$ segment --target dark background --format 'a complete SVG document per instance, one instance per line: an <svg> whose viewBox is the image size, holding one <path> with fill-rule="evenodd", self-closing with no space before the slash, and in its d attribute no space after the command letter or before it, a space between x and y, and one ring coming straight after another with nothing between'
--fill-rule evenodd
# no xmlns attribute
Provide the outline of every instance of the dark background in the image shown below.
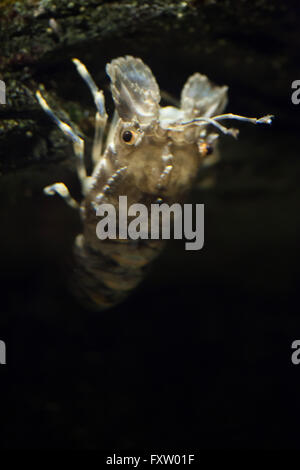
<svg viewBox="0 0 300 470"><path fill-rule="evenodd" d="M13 16L13 24L5 23L7 35L2 58L2 72L9 87L14 76L16 95L2 108L0 211L0 291L1 295L0 338L7 344L7 365L0 365L1 410L1 448L67 448L111 450L143 449L182 450L258 448L299 448L299 389L300 367L291 363L291 343L300 337L299 296L299 244L300 215L299 108L291 103L291 82L299 78L299 13L295 2L256 1L196 2L163 2L126 4L110 2L87 2L87 12L79 13L80 1L68 12L65 1L55 15L62 29L60 38L54 37L50 45L40 37L40 50L29 63L13 56L17 35L10 31L23 14L22 10ZM162 89L178 96L187 76L196 71L202 72L217 83L229 85L229 112L253 116L276 114L272 127L241 124L239 140L221 136L221 161L212 172L203 175L202 186L193 190L191 201L205 204L205 247L198 252L185 251L183 242L171 241L139 289L121 306L97 315L80 307L65 288L68 262L74 237L80 230L79 218L58 198L46 198L42 192L43 185L62 180L78 191L69 145L43 116L31 95L39 83L44 83L52 98L63 106L86 133L90 131L84 111L92 118L94 112L89 94L68 59L76 56L84 61L100 86L107 90L108 81L104 72L105 63L126 53L141 57L150 66ZM50 9L40 15L29 17L18 31L25 43L32 27L45 31L55 2L48 2ZM98 14L104 23L96 30L92 19ZM26 100L21 92L17 86L27 86ZM27 2L32 10L37 8L37 2ZM215 183L204 186L205 176ZM36 37L27 40L29 45L37 41Z"/></svg>

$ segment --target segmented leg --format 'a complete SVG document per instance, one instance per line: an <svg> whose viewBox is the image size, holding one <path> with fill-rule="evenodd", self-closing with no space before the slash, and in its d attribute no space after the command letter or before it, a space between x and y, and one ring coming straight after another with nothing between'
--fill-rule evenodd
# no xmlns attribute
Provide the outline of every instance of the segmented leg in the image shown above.
<svg viewBox="0 0 300 470"><path fill-rule="evenodd" d="M105 108L104 95L102 90L99 90L93 79L85 66L82 62L75 58L72 60L75 65L78 72L88 86L93 96L95 104L97 111L95 117L95 132L93 145L92 152L92 157L93 165L95 166L99 160L102 153L103 142L105 126L106 126L108 116L107 116Z"/></svg>
<svg viewBox="0 0 300 470"><path fill-rule="evenodd" d="M56 183L52 185L50 185L44 188L44 193L48 195L52 195L57 194L62 197L69 206L73 208L78 209L79 205L76 200L72 198L70 194L68 189L65 184L60 182L61 183Z"/></svg>
<svg viewBox="0 0 300 470"><path fill-rule="evenodd" d="M41 95L40 91L37 91L36 94L38 101L42 108L46 113L55 123L62 131L73 143L73 147L75 155L77 158L77 167L78 175L83 185L87 178L86 171L84 163L84 140L78 135L75 132L68 124L60 120L49 106L45 98Z"/></svg>
<svg viewBox="0 0 300 470"><path fill-rule="evenodd" d="M109 177L106 183L103 187L101 192L96 196L96 200L98 204L102 202L102 200L107 193L109 193L112 188L112 187L120 178L127 168L127 166L125 166L120 168L110 177Z"/></svg>
<svg viewBox="0 0 300 470"><path fill-rule="evenodd" d="M173 169L173 156L171 152L170 153L169 145L166 145L163 151L162 155L162 159L164 163L164 169L161 174L159 178L159 181L157 185L157 189L162 189L167 186L168 180L169 182L170 175Z"/></svg>

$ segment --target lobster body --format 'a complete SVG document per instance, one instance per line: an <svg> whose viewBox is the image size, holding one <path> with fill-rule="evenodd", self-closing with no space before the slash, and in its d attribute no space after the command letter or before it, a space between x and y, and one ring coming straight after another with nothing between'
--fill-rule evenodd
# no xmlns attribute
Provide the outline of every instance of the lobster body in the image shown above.
<svg viewBox="0 0 300 470"><path fill-rule="evenodd" d="M110 178L117 172L117 168L112 164L110 173L101 172L95 179L95 184L83 200L81 207L83 226L83 233L77 237L75 245L76 269L74 279L73 290L82 300L92 308L100 309L120 303L144 278L152 261L158 256L165 246L165 240L141 239L137 240L125 239L108 239L100 241L96 234L95 228L100 219L97 215L95 202ZM196 144L184 145L168 149L172 153L173 169L168 182L164 187L158 183L165 167L161 157L163 149L160 141L156 142L153 138L148 138L144 144L130 161L126 170L120 174L101 198L101 203L113 205L116 209L116 220L119 221L119 195L126 195L128 206L136 203L143 204L149 208L149 228L151 223L150 216L150 207L158 201L171 205L175 202L182 202L196 179L199 168L199 152ZM105 158L110 158L110 150ZM126 162L119 162L123 167ZM117 234L119 228L117 222Z"/></svg>
<svg viewBox="0 0 300 470"><path fill-rule="evenodd" d="M211 125L226 134L237 136L236 129L228 129L218 122L223 119L236 119L254 122L271 122L271 116L257 119L221 113L227 103L227 86L214 86L206 76L196 73L188 79L182 91L180 107L160 107L160 91L152 72L141 60L130 56L114 59L106 68L111 80L111 89L115 107L115 111L104 146L104 132L107 122L103 92L99 90L84 65L78 59L73 59L78 71L91 90L97 110L95 118L95 135L92 153L94 168L92 175L87 175L84 163L84 142L69 125L59 120L38 91L37 98L43 108L72 142L77 161L78 174L82 184L83 199L79 205L74 201L63 183L57 183L44 189L47 194L57 193L64 197L71 206L80 210L83 232L77 236L75 244L75 266L72 278L72 286L76 295L89 307L98 310L108 308L122 301L143 279L148 267L164 248L164 240L147 238L133 239L118 236L100 240L97 233L99 206L109 204L115 209L118 233L121 214L120 196L126 196L128 205L141 204L150 209L152 205L182 203L196 181L200 168L215 159L218 134L208 131ZM152 219L149 214L149 228Z"/></svg>

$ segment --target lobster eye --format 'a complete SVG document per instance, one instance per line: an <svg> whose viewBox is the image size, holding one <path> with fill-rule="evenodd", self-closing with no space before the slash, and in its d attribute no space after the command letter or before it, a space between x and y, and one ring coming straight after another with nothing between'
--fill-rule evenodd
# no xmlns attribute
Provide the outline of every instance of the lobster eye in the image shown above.
<svg viewBox="0 0 300 470"><path fill-rule="evenodd" d="M206 157L212 154L214 150L212 144L204 142L201 142L199 146L200 153L202 157Z"/></svg>
<svg viewBox="0 0 300 470"><path fill-rule="evenodd" d="M133 132L132 132L128 130L127 130L125 131L124 131L122 135L123 141L129 144L132 144L134 140L134 136Z"/></svg>

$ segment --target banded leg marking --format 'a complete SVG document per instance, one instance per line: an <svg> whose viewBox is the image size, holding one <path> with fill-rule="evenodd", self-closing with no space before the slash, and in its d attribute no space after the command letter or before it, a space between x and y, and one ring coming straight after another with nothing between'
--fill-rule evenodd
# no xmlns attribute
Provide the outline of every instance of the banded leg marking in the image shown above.
<svg viewBox="0 0 300 470"><path fill-rule="evenodd" d="M127 168L127 166L125 166L120 168L110 177L109 177L106 183L103 187L101 192L96 196L96 200L98 204L101 203L102 200L105 195L111 190L113 185L122 175L126 170Z"/></svg>
<svg viewBox="0 0 300 470"><path fill-rule="evenodd" d="M72 198L70 194L68 189L64 183L59 182L52 185L50 185L44 188L44 193L51 196L57 194L64 199L67 204L71 207L75 209L79 209L79 205L76 200Z"/></svg>
<svg viewBox="0 0 300 470"><path fill-rule="evenodd" d="M60 120L54 112L50 107L45 99L42 95L39 89L36 93L37 99L42 108L45 112L60 129L64 133L68 139L72 141L74 153L77 158L77 168L78 176L83 183L87 177L84 162L84 140L66 123Z"/></svg>
<svg viewBox="0 0 300 470"><path fill-rule="evenodd" d="M169 145L167 144L164 149L162 155L162 159L165 165L164 169L161 174L159 178L159 181L157 185L157 189L163 189L167 184L169 180L171 172L172 172L173 168L173 156L171 152L170 153Z"/></svg>
<svg viewBox="0 0 300 470"><path fill-rule="evenodd" d="M78 72L89 88L92 94L97 111L95 117L95 131L92 152L92 159L94 167L99 160L102 153L104 133L108 117L106 113L105 106L104 95L102 90L99 90L93 79L85 66L82 62L75 58L72 59L72 60Z"/></svg>

